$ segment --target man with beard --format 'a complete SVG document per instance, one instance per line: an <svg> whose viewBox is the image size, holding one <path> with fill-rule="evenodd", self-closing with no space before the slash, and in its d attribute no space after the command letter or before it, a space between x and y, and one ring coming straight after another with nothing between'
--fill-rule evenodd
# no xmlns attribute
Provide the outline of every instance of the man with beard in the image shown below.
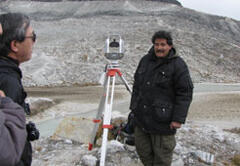
<svg viewBox="0 0 240 166"><path fill-rule="evenodd" d="M7 96L11 98L12 100L22 106L27 114L30 114L30 110L28 104L25 103L25 99L27 95L23 88L21 80L22 78L22 73L19 67L20 64L27 61L31 59L33 46L35 42L36 38L36 34L34 33L33 29L30 24L30 20L28 16L20 13L9 13L5 14L1 14L0 17L0 90L3 90ZM27 129L28 135L23 153L19 163L15 166L30 166L32 161L32 149L30 141L38 139L39 135L38 131L33 123L29 123L26 127Z"/></svg>
<svg viewBox="0 0 240 166"><path fill-rule="evenodd" d="M173 45L171 34L165 31L158 31L153 35L152 40L153 45L147 54L141 59L134 76L134 81L133 90L130 107L135 126L134 129L135 143L137 152L141 160L145 166L171 166L173 151L176 144L175 137L176 129L179 129L185 121L191 101L192 101L193 86L187 65L182 58L176 55L176 51Z"/></svg>

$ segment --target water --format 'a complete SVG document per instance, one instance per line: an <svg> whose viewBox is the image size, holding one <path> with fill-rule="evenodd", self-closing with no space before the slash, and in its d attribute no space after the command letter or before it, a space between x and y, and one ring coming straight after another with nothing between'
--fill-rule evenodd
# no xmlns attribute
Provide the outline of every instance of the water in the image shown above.
<svg viewBox="0 0 240 166"><path fill-rule="evenodd" d="M71 87L65 87L61 88L47 88L47 95L53 98L64 100L72 100L74 101L87 99L86 101L96 103L96 108L86 108L89 109L81 112L74 113L70 116L80 117L91 118L95 118L97 111L97 106L100 101L101 93L100 94L101 87L75 87L77 88ZM219 93L224 92L226 93L231 92L236 92L236 93L240 92L240 84L219 84L206 83L202 84L194 84L194 94L205 93ZM113 112L119 112L126 116L130 112L129 108L130 96L124 86L116 86L116 96L113 107ZM61 121L62 121L64 117L60 117L53 119L43 121L37 124L41 134L44 137L52 135ZM38 93L42 96L46 90L45 88L38 88L37 92L33 93L34 89L30 90L30 94L32 93L36 97ZM219 124L218 122L214 123L213 120L213 124ZM195 97L192 103L195 103ZM76 93L71 96L74 91ZM201 118L203 119L205 115ZM220 94L216 96L220 96Z"/></svg>

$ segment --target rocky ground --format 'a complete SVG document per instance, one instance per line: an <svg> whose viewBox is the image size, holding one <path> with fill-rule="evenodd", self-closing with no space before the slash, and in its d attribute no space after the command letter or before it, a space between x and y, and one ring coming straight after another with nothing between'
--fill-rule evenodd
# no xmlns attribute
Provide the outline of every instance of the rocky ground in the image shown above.
<svg viewBox="0 0 240 166"><path fill-rule="evenodd" d="M36 121L42 132L43 123L47 123L46 129L51 127L50 119L60 120L55 129L51 134L43 135L39 141L33 142L34 155L33 166L46 165L66 166L68 165L95 166L100 157L101 138L97 143L98 145L92 151L88 151L88 144L91 133L92 125L91 119L96 116L96 111L102 91L101 87L64 87L60 89L58 88L29 88L28 90L33 107L49 104L42 111L28 118L28 120ZM196 92L189 113L187 122L178 132L176 136L178 144L175 149L173 161L173 166L178 166L189 165L196 166L213 165L220 166L231 165L235 166L239 165L240 145L239 106L240 94L237 90L236 92L228 92L206 93ZM117 166L127 165L136 166L142 166L134 147L126 145L121 138L119 141L113 140L108 143L108 149L106 161L106 165ZM128 112L129 98L129 94L123 86L117 86L113 111L113 120L121 117L126 120Z"/></svg>
<svg viewBox="0 0 240 166"><path fill-rule="evenodd" d="M176 136L178 144L177 145L174 152L173 162L172 166L201 166L210 165L223 166L228 165L235 166L239 166L239 147L240 149L239 128L236 134L229 131L223 131L211 125L197 125L189 121L183 128L179 130ZM33 143L34 153L33 166L45 165L58 166L78 165L81 166L95 166L100 157L100 148L96 146L92 151L88 151L88 144L83 144L65 138L53 139L49 137L47 138L41 138L40 140ZM134 166L142 166L134 147L122 143L114 140L108 142L108 148L106 162L106 166L121 166L125 165Z"/></svg>

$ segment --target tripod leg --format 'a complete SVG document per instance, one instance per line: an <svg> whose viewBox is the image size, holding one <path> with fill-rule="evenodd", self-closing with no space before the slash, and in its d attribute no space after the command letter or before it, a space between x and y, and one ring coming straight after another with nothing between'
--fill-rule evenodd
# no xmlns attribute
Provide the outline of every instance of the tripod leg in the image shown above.
<svg viewBox="0 0 240 166"><path fill-rule="evenodd" d="M119 75L125 86L128 91L129 91L130 95L132 94L132 90L128 84L126 80L123 76L124 75L120 74Z"/></svg>
<svg viewBox="0 0 240 166"><path fill-rule="evenodd" d="M98 107L98 111L96 117L93 121L95 123L92 133L89 145L88 150L92 150L92 146L96 143L96 137L97 131L99 127L101 120L102 113L104 109L105 105L106 94L107 82L107 78L109 77L105 77L104 82L104 90L103 94L101 98L101 100Z"/></svg>
<svg viewBox="0 0 240 166"><path fill-rule="evenodd" d="M112 86L110 99L110 103L108 103L109 93L109 89L110 79L109 79L108 78L107 94L105 102L105 110L104 114L103 129L103 136L101 149L101 153L100 166L105 166L105 161L107 149L107 142L108 132L109 128L113 128L112 127L110 124L111 118L111 114L113 102L114 93L115 81L115 74L112 78ZM109 77L110 78L110 75Z"/></svg>

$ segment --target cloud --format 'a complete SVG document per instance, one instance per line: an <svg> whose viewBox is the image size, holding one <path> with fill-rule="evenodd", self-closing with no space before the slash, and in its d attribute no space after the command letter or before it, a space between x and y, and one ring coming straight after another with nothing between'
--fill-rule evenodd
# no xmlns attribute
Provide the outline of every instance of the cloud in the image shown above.
<svg viewBox="0 0 240 166"><path fill-rule="evenodd" d="M210 0L212 1L206 0L197 1L195 0L179 0L179 2L181 2L184 7L193 9L199 11L207 13L221 16L225 16L230 17L235 19L240 20L240 12L239 8L240 4L240 1L236 0Z"/></svg>

